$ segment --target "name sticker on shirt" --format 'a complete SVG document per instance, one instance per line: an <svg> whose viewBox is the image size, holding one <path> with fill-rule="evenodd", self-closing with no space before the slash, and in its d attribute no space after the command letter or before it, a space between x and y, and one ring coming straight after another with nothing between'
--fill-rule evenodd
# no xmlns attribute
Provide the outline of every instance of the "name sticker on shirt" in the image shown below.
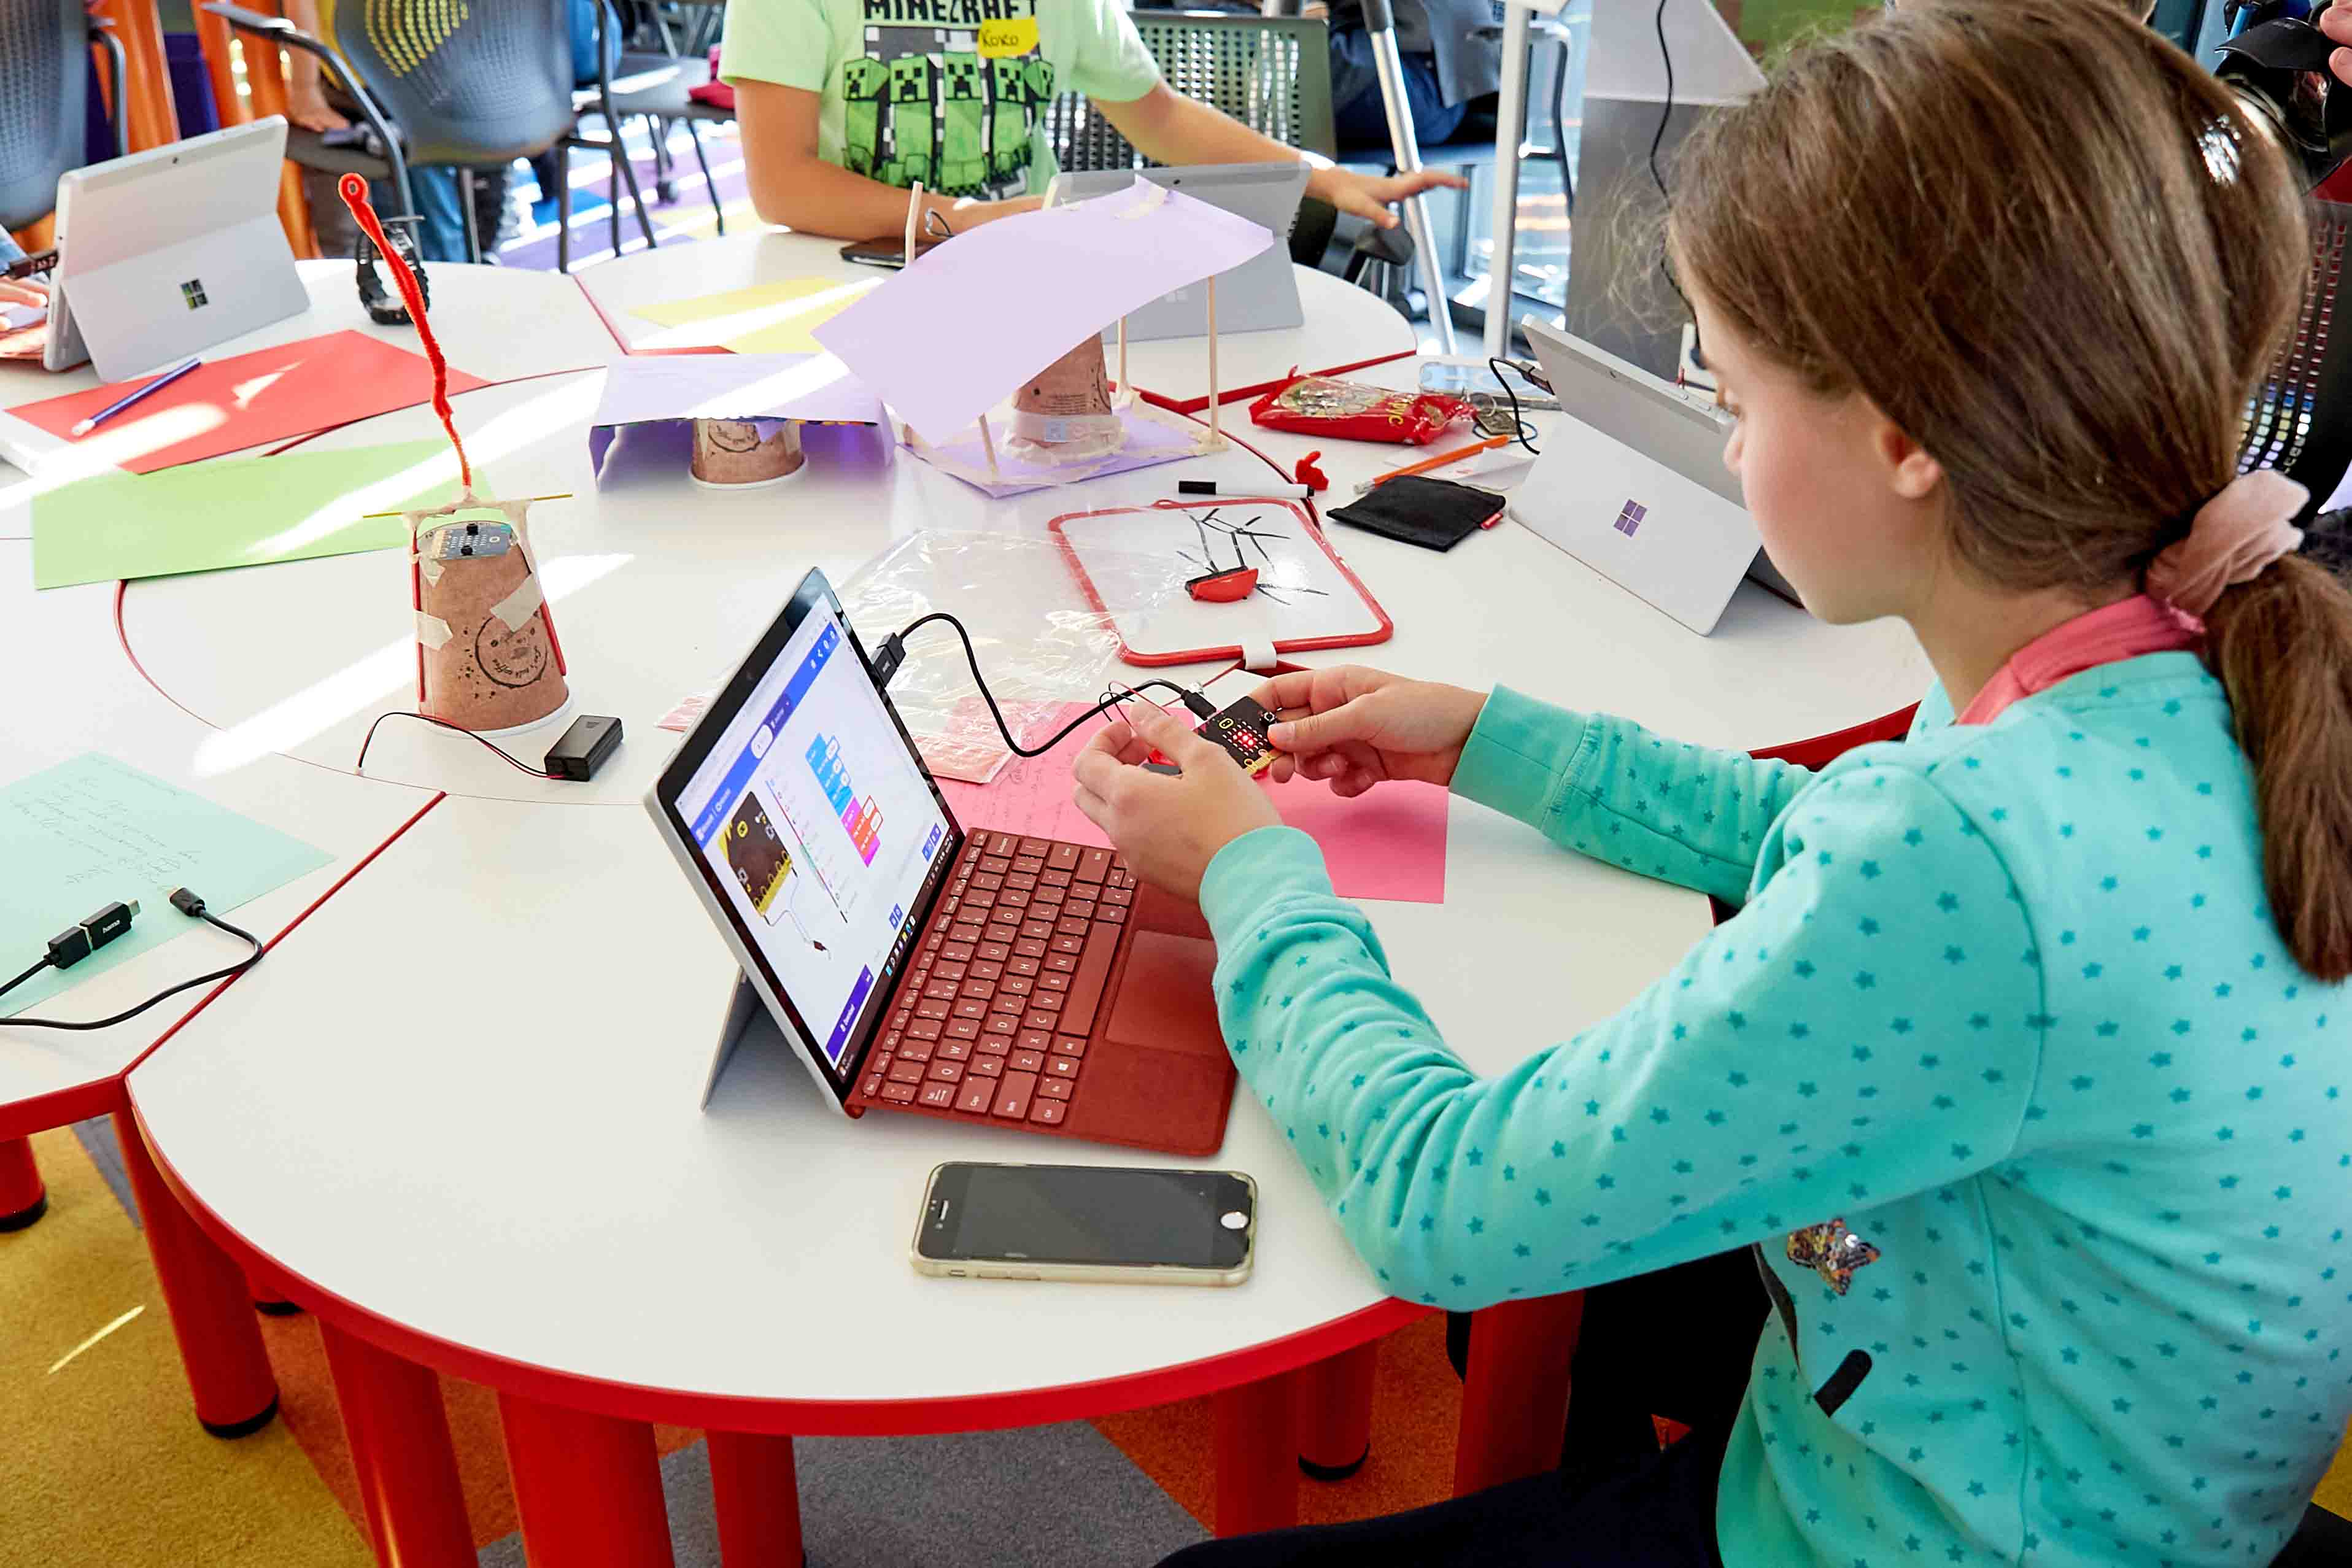
<svg viewBox="0 0 2352 1568"><path fill-rule="evenodd" d="M979 29L977 52L983 58L1007 58L1028 55L1035 50L1039 42L1038 26L1034 16L984 21Z"/></svg>

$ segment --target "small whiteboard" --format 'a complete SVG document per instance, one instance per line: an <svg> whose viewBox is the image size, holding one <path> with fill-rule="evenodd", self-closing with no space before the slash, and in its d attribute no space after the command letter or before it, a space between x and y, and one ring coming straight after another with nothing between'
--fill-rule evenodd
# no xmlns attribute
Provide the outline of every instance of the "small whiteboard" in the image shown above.
<svg viewBox="0 0 2352 1568"><path fill-rule="evenodd" d="M1392 622L1330 547L1307 510L1294 500L1233 499L1091 511L1055 517L1049 527L1063 538L1092 602L1102 604L1087 569L1089 555L1160 556L1182 564L1187 578L1246 565L1260 573L1255 592L1234 603L1202 602L1182 595L1155 609L1113 612L1124 661L1139 666L1161 666L1241 656L1246 645L1271 643L1278 653L1383 643L1392 634Z"/></svg>

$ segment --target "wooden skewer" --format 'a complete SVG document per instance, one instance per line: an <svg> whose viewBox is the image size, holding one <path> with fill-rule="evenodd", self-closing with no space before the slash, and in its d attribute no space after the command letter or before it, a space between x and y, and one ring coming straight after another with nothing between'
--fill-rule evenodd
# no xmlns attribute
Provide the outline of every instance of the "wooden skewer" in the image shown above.
<svg viewBox="0 0 2352 1568"><path fill-rule="evenodd" d="M992 479L1001 481L1002 476L999 471L996 454L986 417L983 413L978 420L980 436L987 457Z"/></svg>
<svg viewBox="0 0 2352 1568"><path fill-rule="evenodd" d="M523 503L534 503L572 498L572 492L518 498ZM405 516L405 511L394 510L362 515L362 520ZM490 500L478 503L479 507L486 509L510 503ZM473 507L462 509L475 509Z"/></svg>
<svg viewBox="0 0 2352 1568"><path fill-rule="evenodd" d="M1118 319L1117 329L1118 391L1121 404L1132 402L1133 395L1129 378L1127 318L1123 314Z"/></svg>
<svg viewBox="0 0 2352 1568"><path fill-rule="evenodd" d="M904 265L910 267L916 258L916 246L918 221L922 208L922 182L917 181L911 185L904 243Z"/></svg>
<svg viewBox="0 0 2352 1568"><path fill-rule="evenodd" d="M1206 287L1209 423L1213 444L1222 442L1219 420L1218 349L1215 281L1213 273L1208 279Z"/></svg>

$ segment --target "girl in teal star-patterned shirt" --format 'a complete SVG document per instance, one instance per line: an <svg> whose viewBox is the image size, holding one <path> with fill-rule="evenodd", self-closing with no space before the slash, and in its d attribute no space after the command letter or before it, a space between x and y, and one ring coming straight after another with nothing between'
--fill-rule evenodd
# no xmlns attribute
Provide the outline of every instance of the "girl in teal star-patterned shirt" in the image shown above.
<svg viewBox="0 0 2352 1568"><path fill-rule="evenodd" d="M1104 732L1076 765L1076 799L1147 881L1198 899L1218 938L1217 999L1233 1056L1376 1276L1400 1296L1458 1309L1605 1282L1754 1244L1773 1301L1737 1421L1585 1492L1547 1476L1396 1519L1198 1547L1185 1563L1789 1564L2263 1564L2290 1535L2352 1412L2352 594L2293 552L2303 491L2274 474L2232 479L2247 396L2298 311L2309 249L2295 176L2222 87L2117 8L2062 0L1912 4L1794 56L1763 91L1695 134L1675 180L1671 256L1738 423L1726 453L1773 559L1823 620L1906 619L1939 677L1907 741L1854 749L1818 773L1678 744L1617 719L1345 668L1276 678L1259 700L1303 716L1273 729L1278 768L1354 795L1397 778L1442 782L1579 852L1719 896L1738 911L1619 1015L1495 1078L1468 1071L1389 969L1369 920L1333 894L1318 852L1220 752L1157 714ZM1181 777L1131 767L1156 745Z"/></svg>

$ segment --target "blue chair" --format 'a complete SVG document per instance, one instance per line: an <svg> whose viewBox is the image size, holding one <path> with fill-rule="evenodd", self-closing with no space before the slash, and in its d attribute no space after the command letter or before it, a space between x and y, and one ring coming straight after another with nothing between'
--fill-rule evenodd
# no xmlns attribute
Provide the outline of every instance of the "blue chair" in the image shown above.
<svg viewBox="0 0 2352 1568"><path fill-rule="evenodd" d="M89 70L88 47L97 42L109 49L112 72L113 127L117 149L125 148L122 47L109 29L88 16L82 0L18 0L0 9L0 229L17 229L54 211L58 177L86 162L84 142Z"/></svg>
<svg viewBox="0 0 2352 1568"><path fill-rule="evenodd" d="M559 146L604 146L576 139L568 13L565 0L505 0L459 8L421 0L381 0L336 7L334 50L278 18L219 0L205 7L245 29L312 53L362 110L381 150L327 145L320 133L290 131L287 156L305 168L394 181L407 215L417 212L405 171L416 167L452 167L457 171L468 252L478 261L484 253L471 178L475 168L501 166ZM649 246L654 238L631 165L614 150L616 165L626 183ZM563 249L568 256L569 187L558 192ZM619 249L618 204L613 216L614 249Z"/></svg>

